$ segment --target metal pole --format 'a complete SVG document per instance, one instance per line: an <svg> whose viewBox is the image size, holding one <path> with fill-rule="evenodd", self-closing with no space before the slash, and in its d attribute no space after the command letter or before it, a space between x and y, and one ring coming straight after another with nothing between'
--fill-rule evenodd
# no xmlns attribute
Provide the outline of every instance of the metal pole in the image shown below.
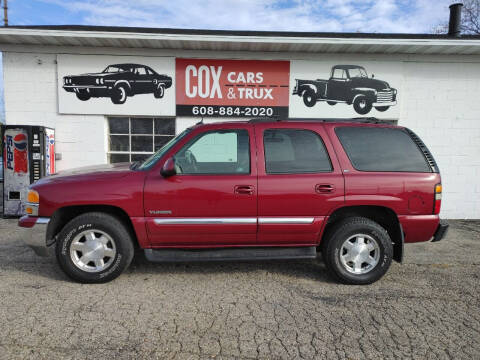
<svg viewBox="0 0 480 360"><path fill-rule="evenodd" d="M8 11L7 0L4 0L4 7L3 5L4 11L4 26L7 27L8 25Z"/></svg>

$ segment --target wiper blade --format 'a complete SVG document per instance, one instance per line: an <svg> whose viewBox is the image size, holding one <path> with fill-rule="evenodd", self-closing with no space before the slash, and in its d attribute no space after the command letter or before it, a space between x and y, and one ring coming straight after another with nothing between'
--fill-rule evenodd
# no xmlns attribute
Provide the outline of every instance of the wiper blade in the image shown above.
<svg viewBox="0 0 480 360"><path fill-rule="evenodd" d="M140 161L135 161L130 165L130 169L132 170L134 170L140 165Z"/></svg>

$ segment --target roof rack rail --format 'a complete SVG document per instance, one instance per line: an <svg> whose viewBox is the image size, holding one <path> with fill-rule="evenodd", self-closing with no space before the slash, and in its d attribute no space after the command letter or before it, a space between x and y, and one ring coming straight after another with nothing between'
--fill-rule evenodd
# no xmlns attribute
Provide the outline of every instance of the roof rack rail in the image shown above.
<svg viewBox="0 0 480 360"><path fill-rule="evenodd" d="M288 118L284 119L278 118L256 118L249 120L249 123L274 122L286 121L289 122L348 122L365 123L382 124L382 123L386 124L390 124L390 121L381 120L374 117L356 117L354 118Z"/></svg>

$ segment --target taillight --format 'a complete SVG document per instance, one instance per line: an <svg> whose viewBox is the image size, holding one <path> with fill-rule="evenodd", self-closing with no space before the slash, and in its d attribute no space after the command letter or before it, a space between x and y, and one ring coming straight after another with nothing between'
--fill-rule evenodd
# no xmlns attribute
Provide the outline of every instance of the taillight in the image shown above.
<svg viewBox="0 0 480 360"><path fill-rule="evenodd" d="M435 199L434 206L434 214L439 214L441 206L442 192L442 185L440 184L436 184L434 190L434 201Z"/></svg>

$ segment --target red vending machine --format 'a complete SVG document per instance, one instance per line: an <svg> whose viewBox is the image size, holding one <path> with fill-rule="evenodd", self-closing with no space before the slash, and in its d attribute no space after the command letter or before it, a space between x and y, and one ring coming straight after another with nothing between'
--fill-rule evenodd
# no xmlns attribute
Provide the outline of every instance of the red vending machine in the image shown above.
<svg viewBox="0 0 480 360"><path fill-rule="evenodd" d="M38 126L10 125L6 125L2 127L2 142L4 174L3 205L3 216L21 216L24 212L23 206L29 185L41 178L49 175L55 173L55 133L54 129Z"/></svg>

